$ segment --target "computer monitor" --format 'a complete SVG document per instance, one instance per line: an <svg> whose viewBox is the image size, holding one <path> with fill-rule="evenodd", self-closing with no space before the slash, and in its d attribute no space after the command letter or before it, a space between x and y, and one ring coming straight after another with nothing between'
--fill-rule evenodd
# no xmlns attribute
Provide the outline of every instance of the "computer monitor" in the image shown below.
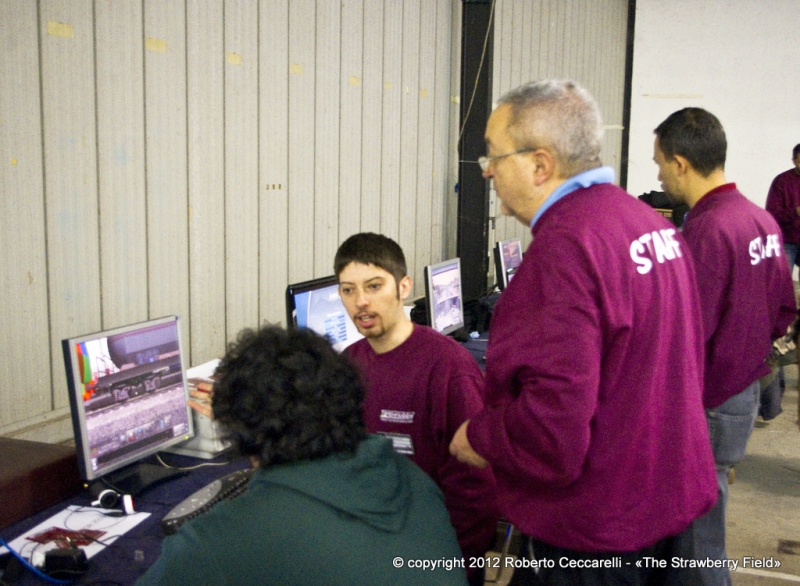
<svg viewBox="0 0 800 586"><path fill-rule="evenodd" d="M516 238L497 242L495 245L494 251L497 285L500 290L504 290L512 279L522 261L522 247L520 239Z"/></svg>
<svg viewBox="0 0 800 586"><path fill-rule="evenodd" d="M141 462L145 458L191 438L194 433L191 410L187 405L188 395L178 319L176 315L62 340L79 471L82 479L88 482L102 477L106 484L128 494L137 494L150 485L180 473L174 469Z"/></svg>
<svg viewBox="0 0 800 586"><path fill-rule="evenodd" d="M338 290L338 280L334 275L309 281L288 285L286 292L286 308L287 326L292 327L308 328L328 338L336 351L340 352L353 343L363 338L350 318L341 300Z"/></svg>
<svg viewBox="0 0 800 586"><path fill-rule="evenodd" d="M444 334L448 334L465 326L462 298L460 258L455 258L427 266L424 271L426 304L428 315L428 322L432 328Z"/></svg>

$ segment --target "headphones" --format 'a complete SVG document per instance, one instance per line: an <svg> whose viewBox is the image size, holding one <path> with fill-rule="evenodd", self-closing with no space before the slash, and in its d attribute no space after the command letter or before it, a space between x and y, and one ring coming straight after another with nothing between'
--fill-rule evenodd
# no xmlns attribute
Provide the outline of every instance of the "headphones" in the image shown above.
<svg viewBox="0 0 800 586"><path fill-rule="evenodd" d="M128 494L121 494L111 489L102 489L102 487L97 489L93 489L92 492L95 499L91 503L92 506L108 509L113 509L121 503L122 510L113 511L128 515L134 513L134 509L132 496Z"/></svg>

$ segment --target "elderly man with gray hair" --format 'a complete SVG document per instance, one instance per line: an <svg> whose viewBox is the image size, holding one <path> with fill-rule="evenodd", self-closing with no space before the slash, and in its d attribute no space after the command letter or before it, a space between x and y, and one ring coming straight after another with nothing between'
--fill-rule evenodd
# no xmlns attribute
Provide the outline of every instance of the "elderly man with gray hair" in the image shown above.
<svg viewBox="0 0 800 586"><path fill-rule="evenodd" d="M716 481L702 401L703 355L702 320L692 262L684 242L671 223L615 185L613 169L601 166L602 122L597 102L572 80L546 80L519 87L504 96L488 121L486 132L487 155L479 160L486 179L492 179L504 212L531 227L533 239L514 278L498 301L492 318L486 360L486 408L460 427L449 448L458 458L476 466L491 465L497 479L501 513L525 534L524 549L512 584L691 584L694 576L690 538L692 522L711 508L716 500Z"/></svg>

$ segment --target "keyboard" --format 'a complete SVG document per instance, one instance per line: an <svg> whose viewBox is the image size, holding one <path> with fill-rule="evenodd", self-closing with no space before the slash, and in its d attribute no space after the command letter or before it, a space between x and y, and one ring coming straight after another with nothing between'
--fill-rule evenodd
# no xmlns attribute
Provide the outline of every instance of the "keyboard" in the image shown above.
<svg viewBox="0 0 800 586"><path fill-rule="evenodd" d="M161 521L161 529L167 535L174 534L186 522L208 511L218 503L224 500L230 500L239 496L246 492L250 480L255 469L245 469L232 472L223 477L213 481L189 496L171 510Z"/></svg>

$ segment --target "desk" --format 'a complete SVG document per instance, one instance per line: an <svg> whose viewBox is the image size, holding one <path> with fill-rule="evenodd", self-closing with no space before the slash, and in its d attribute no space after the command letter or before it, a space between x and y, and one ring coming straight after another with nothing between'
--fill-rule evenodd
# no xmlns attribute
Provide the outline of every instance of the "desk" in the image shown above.
<svg viewBox="0 0 800 586"><path fill-rule="evenodd" d="M228 463L222 466L206 466L189 471L186 475L165 482L146 491L134 499L135 510L151 513L148 518L89 560L89 570L77 583L132 585L159 556L163 534L160 528L160 521L177 503L208 483L233 471L249 467L249 462L243 458L232 459L224 454L212 460L206 460L162 452L161 459L171 466L182 468L211 463ZM87 490L78 495L0 530L0 536L4 541L9 542L70 505L89 506L91 501ZM22 586L50 584L27 570L16 584ZM134 555L138 551L143 552L143 560L137 562ZM154 457L144 460L151 463L157 463Z"/></svg>

